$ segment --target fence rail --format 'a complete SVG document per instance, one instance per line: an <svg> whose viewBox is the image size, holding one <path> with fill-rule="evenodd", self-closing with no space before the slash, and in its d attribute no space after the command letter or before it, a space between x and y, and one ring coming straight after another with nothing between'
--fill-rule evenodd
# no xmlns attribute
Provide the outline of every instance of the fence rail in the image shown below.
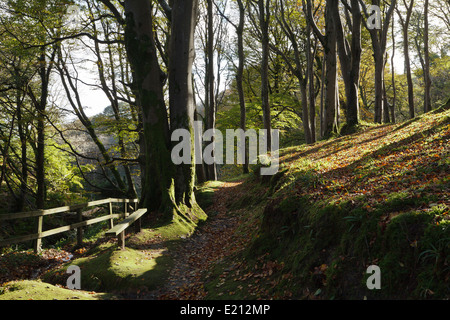
<svg viewBox="0 0 450 320"><path fill-rule="evenodd" d="M0 247L32 240L35 240L33 250L38 253L41 249L42 239L49 236L77 229L77 242L80 246L83 241L83 235L82 228L86 226L109 220L111 229L114 225L114 219L125 217L128 217L128 204L134 203L134 210L137 210L138 199L123 199L109 198L80 204L49 209L38 210L34 211L0 215L0 221L38 217L37 218L36 233L26 235L3 240L0 239ZM76 212L78 217L79 222L64 226L49 230L43 231L43 217L64 212ZM83 209L104 205L108 203L109 209L109 214L99 217L87 220L83 220ZM118 213L113 213L113 203L124 203L124 212Z"/></svg>

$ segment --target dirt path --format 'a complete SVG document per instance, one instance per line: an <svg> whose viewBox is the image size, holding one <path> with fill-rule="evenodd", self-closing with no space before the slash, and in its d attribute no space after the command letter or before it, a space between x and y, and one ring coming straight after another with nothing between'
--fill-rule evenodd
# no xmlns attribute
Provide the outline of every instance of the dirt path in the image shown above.
<svg viewBox="0 0 450 320"><path fill-rule="evenodd" d="M140 299L188 300L202 299L206 296L201 279L213 264L219 262L227 253L226 247L233 242L233 235L240 221L238 216L229 214L228 206L235 200L242 182L227 182L222 185L219 191L214 194L214 204L205 210L209 216L205 224L198 229L192 236L184 240L176 249L169 253L173 259L174 263L174 267L170 270L169 276L164 287L141 296Z"/></svg>

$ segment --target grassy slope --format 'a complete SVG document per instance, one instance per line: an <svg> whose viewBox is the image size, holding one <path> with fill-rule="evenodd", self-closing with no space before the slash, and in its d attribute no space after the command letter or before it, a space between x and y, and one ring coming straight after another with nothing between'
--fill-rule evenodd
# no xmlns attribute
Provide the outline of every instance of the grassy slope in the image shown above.
<svg viewBox="0 0 450 320"><path fill-rule="evenodd" d="M361 132L308 146L294 147L282 150L280 172L267 184L265 200L239 211L249 221L260 219L260 229L243 225L241 231L253 241L240 257L233 257L217 266L208 279L207 287L210 299L221 298L245 299L264 298L344 299L383 298L394 299L449 298L450 263L448 257L450 249L450 222L449 218L450 196L450 111L442 109L402 124L370 127ZM366 288L367 266L375 264L381 268L381 290L370 290ZM239 267L228 267L241 259L246 259ZM252 203L250 195L244 203Z"/></svg>
<svg viewBox="0 0 450 320"><path fill-rule="evenodd" d="M0 300L99 300L108 298L108 299L113 297L108 294L101 294L93 292L74 290L69 290L60 286L56 286L40 281L35 281L26 280L22 281L16 281L10 282L1 288Z"/></svg>

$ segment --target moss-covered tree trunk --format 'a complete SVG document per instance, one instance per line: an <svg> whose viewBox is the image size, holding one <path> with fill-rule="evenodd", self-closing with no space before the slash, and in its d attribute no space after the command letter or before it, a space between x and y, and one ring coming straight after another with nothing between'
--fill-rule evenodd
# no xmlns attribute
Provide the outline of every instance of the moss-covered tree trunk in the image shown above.
<svg viewBox="0 0 450 320"><path fill-rule="evenodd" d="M191 140L191 163L178 165L176 169L175 180L175 198L177 202L185 204L190 208L195 201L193 194L193 190L195 178L195 163L193 118L194 120L194 96L192 78L192 67L195 55L194 48L194 35L197 11L197 0L181 0L173 2L172 11L172 29L170 41L169 83L170 119L171 131L179 129L186 129L190 132Z"/></svg>
<svg viewBox="0 0 450 320"><path fill-rule="evenodd" d="M145 158L145 164L142 168L143 181L141 205L153 211L171 212L173 205L173 189L172 178L174 169L171 162L170 153L169 125L164 100L162 84L160 80L160 70L153 35L152 9L150 1L130 1L125 1L125 43L129 61L133 69L135 78L134 82L139 99L143 123L143 143Z"/></svg>

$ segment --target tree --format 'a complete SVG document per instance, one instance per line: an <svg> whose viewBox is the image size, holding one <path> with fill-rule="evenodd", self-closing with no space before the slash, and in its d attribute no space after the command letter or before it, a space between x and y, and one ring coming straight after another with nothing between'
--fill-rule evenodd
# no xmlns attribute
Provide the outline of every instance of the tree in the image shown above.
<svg viewBox="0 0 450 320"><path fill-rule="evenodd" d="M32 145L35 158L34 164L36 183L35 204L37 208L41 209L45 208L46 188L45 161L46 122L51 74L54 68L56 54L60 43L51 40L60 36L62 30L62 20L65 13L65 8L71 1L60 2L47 0L25 3L20 0L11 0L5 4L10 13L2 17L3 26L6 32L18 43L24 53L29 54L34 61L36 78L35 84L30 86L31 82L18 89L23 90L30 100L35 112L36 126L36 142ZM22 157L26 154L26 143L22 117L22 103L18 104L19 133L22 143ZM28 162L22 161L22 184L27 185ZM19 204L20 209L24 204ZM23 185L22 191L26 190Z"/></svg>
<svg viewBox="0 0 450 320"><path fill-rule="evenodd" d="M28 111L27 87L31 85L34 60L34 55L19 48L14 45L14 40L4 37L2 43L1 55L2 77L1 103L2 117L0 128L0 134L4 143L1 149L3 160L1 180L6 182L11 194L15 199L15 210L20 212L24 210L28 195L33 195L34 191L29 182L30 169L29 160L29 146L31 145L30 130L28 123L33 123ZM15 193L12 183L17 180L19 192ZM18 137L19 142L15 142L15 137ZM20 56L16 54L20 51Z"/></svg>
<svg viewBox="0 0 450 320"><path fill-rule="evenodd" d="M245 58L244 37L245 17L246 11L248 7L248 3L241 0L237 0L238 11L239 15L239 19L237 24L231 21L231 19L226 16L224 12L219 11L220 15L226 19L234 28L236 32L237 38L238 64L236 67L236 74L235 78L236 82L236 89L238 94L240 111L240 128L244 133L246 129L246 119L247 115L246 110L246 105L244 89L244 78ZM246 145L245 151L243 167L243 174L249 173L249 157L248 148Z"/></svg>
<svg viewBox="0 0 450 320"><path fill-rule="evenodd" d="M303 0L303 7L309 23L314 33L320 42L324 50L324 70L322 70L324 80L322 84L324 88L324 102L323 111L321 114L321 136L327 138L338 131L338 110L337 87L337 52L336 45L337 41L336 34L336 30L333 19L331 7L332 3L331 1L326 1L325 14L325 33L322 33L314 20L311 0Z"/></svg>
<svg viewBox="0 0 450 320"><path fill-rule="evenodd" d="M360 72L361 50L361 27L362 17L358 0L351 0L349 5L347 1L343 1L345 9L347 23L351 31L351 44L345 35L339 11L339 4L338 0L329 0L331 13L336 31L337 44L338 48L339 58L342 70L342 76L344 81L346 97L346 125L349 129L355 126L359 123L359 100L358 93Z"/></svg>
<svg viewBox="0 0 450 320"><path fill-rule="evenodd" d="M170 42L169 81L170 115L170 124L172 133L178 129L188 129L190 133L191 151L191 159L190 163L177 166L175 176L175 200L177 205L181 204L193 209L196 204L194 193L195 173L195 164L194 135L194 112L195 106L193 97L194 97L192 78L192 68L195 55L194 50L194 38L198 4L198 0L178 0L173 2L172 9L172 26Z"/></svg>
<svg viewBox="0 0 450 320"><path fill-rule="evenodd" d="M134 85L137 91L137 100L143 119L145 165L143 174L142 196L141 200L142 206L152 210L171 210L169 205L173 200L173 187L171 179L173 175L171 166L169 124L164 99L162 83L160 77L161 71L158 62L157 52L153 32L153 21L152 8L150 2L134 1L129 0L124 2L125 14L125 45L134 76Z"/></svg>
<svg viewBox="0 0 450 320"><path fill-rule="evenodd" d="M115 39L110 39L110 32L116 29L118 33L122 31L121 26L110 19L102 19L101 22L102 31L98 30L95 22L90 24L92 27L92 34L96 35L102 33L104 36L106 56L106 62L103 58L99 38L95 35L93 39L94 45L93 51L97 60L96 66L101 88L111 104L112 114L116 126L112 126L115 134L114 135L117 141L118 149L121 159L128 159L128 153L125 141L127 130L123 124L124 120L120 109L121 97L121 91L127 90L126 85L119 86L120 83L129 82L124 77L124 72L119 71L114 62L117 58L120 66L126 65L128 63L122 59L121 44L115 48L113 43ZM113 169L115 178L119 186L126 197L133 199L137 197L136 191L129 164L121 164L125 174L126 186L121 176L117 174L118 169ZM135 106L128 93L127 101L130 109L131 118L132 122L137 122L137 118L135 115ZM88 3L90 16L95 16L94 8ZM103 14L97 7L98 15ZM118 74L122 74L121 82ZM109 78L110 86L107 84Z"/></svg>
<svg viewBox="0 0 450 320"><path fill-rule="evenodd" d="M214 57L214 45L215 41L214 36L215 36L214 29L214 7L213 0L207 0L207 42L206 65L206 86L205 109L207 129L215 129L216 109L215 86ZM211 180L217 180L217 170L215 162L214 163L207 165L208 179ZM214 148L212 152L214 156ZM214 139L210 142L214 142Z"/></svg>
<svg viewBox="0 0 450 320"><path fill-rule="evenodd" d="M293 58L285 54L279 49L277 45L272 45L271 48L282 56L286 64L297 78L299 83L302 108L302 120L306 143L310 144L315 142L315 127L314 122L316 118L310 115L315 115L315 104L313 98L308 99L308 83L312 84L313 78L311 78L313 71L312 67L313 61L311 53L310 33L303 27L295 26L292 25L293 21L299 22L299 15L291 8L287 13L285 9L285 5L293 5L285 1L279 1L279 16L276 17L282 30L289 40L291 44L293 52ZM306 46L303 48L307 51L306 55L307 65L305 68L301 55L301 49L299 41L306 42ZM297 34L295 33L295 29L302 29L303 35ZM306 68L306 72L302 71Z"/></svg>
<svg viewBox="0 0 450 320"><path fill-rule="evenodd" d="M203 120L202 129L208 130L216 128L216 116L224 97L224 92L223 87L228 85L231 73L227 71L229 63L229 50L228 31L226 22L230 20L225 12L227 11L228 1L207 0L199 3L198 26L196 29L195 40L196 49L198 54L194 62L194 80L195 90L199 103L196 113L197 120ZM213 163L204 163L202 158L202 163L197 165L197 175L200 182L204 171L205 179L216 180L218 176L218 170L215 157L215 144L209 144L208 147L212 148L211 153L215 160Z"/></svg>
<svg viewBox="0 0 450 320"><path fill-rule="evenodd" d="M262 59L261 60L261 100L262 104L264 129L267 130L266 137L268 151L271 151L271 119L269 95L269 68L270 46L269 29L271 14L270 0L258 0L258 15L261 38Z"/></svg>
<svg viewBox="0 0 450 320"><path fill-rule="evenodd" d="M125 27L125 46L134 77L134 83L143 123L143 143L145 160L141 206L161 213L164 219L187 220L191 221L197 219L204 214L196 203L193 191L193 186L195 167L193 161L176 166L172 161L171 153L172 149L171 133L178 129L186 129L190 133L191 151L193 147L193 99L191 71L194 51L193 40L195 23L196 19L197 1L193 0L182 1L178 0L173 1L171 7L167 6L165 12L170 15L171 26L169 60L169 95L170 123L164 99L162 73L158 60L158 53L153 30L153 19L152 4L147 1L128 0L124 2L124 19L119 11L110 1L101 0ZM189 157L193 160L193 151Z"/></svg>
<svg viewBox="0 0 450 320"><path fill-rule="evenodd" d="M414 4L414 0L412 0L407 4L406 0L403 0L403 3L406 9L406 17L404 17L397 6L395 7L401 24L403 35L403 51L405 63L405 68L407 77L408 91L409 115L411 119L415 117L414 87L413 86L411 66L409 50L409 26L411 17L413 10Z"/></svg>
<svg viewBox="0 0 450 320"><path fill-rule="evenodd" d="M244 132L246 129L246 105L244 93L243 82L245 60L244 45L244 40L243 36L245 23L245 17L246 5L244 6L243 0L237 0L238 5L239 9L239 22L236 28L238 49L238 66L236 76L237 89L239 97L240 113L240 127ZM247 146L245 149L245 158L243 166L243 174L249 173L249 154Z"/></svg>
<svg viewBox="0 0 450 320"><path fill-rule="evenodd" d="M131 82L128 77L128 65L123 53L123 42L120 34L123 30L122 26L110 16L101 3L90 1L85 1L85 7L78 10L87 18L80 18L77 25L73 26L58 50L56 65L61 85L65 94L65 99L78 120L64 126L64 130L53 126L66 146L65 151L73 156L75 163L81 168L83 163L95 164L97 170L85 177L86 184L101 192L106 196L122 196L133 198L137 196L135 186L130 167L137 163L137 156L127 149L135 149L135 144L130 142L131 138L136 140L136 129L132 128L138 124L135 105L132 101L128 87ZM87 115L82 100L81 85L96 89L100 89L110 103L109 112L93 117ZM91 84L79 77L84 65L80 55L86 55L86 51L90 52L89 57L92 61L98 83ZM85 138L84 144L93 147L87 149L76 141L80 135L80 130ZM129 111L123 110L125 105L129 107ZM102 179L94 179L95 175L99 175Z"/></svg>
<svg viewBox="0 0 450 320"><path fill-rule="evenodd" d="M391 122L395 124L396 120L395 110L397 99L397 93L395 79L395 66L394 68L395 61L394 63L396 48L395 35L394 33L395 17L396 16L392 15L392 22L391 27L392 33L391 38L392 36L392 47L391 64L392 82L393 96L392 103L390 106L391 118Z"/></svg>
<svg viewBox="0 0 450 320"><path fill-rule="evenodd" d="M424 5L424 64L423 68L424 76L425 91L424 96L424 112L428 112L432 109L431 102L431 86L430 65L429 42L429 0L425 0Z"/></svg>
<svg viewBox="0 0 450 320"><path fill-rule="evenodd" d="M367 20L363 20L364 23L371 36L374 61L375 65L375 117L374 121L377 123L381 123L382 121L389 122L389 107L385 104L386 98L384 87L384 74L387 56L386 58L387 35L391 18L397 1L393 0L387 10L384 22L379 28L368 25ZM362 0L359 1L364 10L366 17L369 18L371 13L367 11L366 6ZM372 5L380 8L380 0L373 0ZM382 12L377 13L377 8L375 11L376 16ZM381 20L381 16L376 18Z"/></svg>

